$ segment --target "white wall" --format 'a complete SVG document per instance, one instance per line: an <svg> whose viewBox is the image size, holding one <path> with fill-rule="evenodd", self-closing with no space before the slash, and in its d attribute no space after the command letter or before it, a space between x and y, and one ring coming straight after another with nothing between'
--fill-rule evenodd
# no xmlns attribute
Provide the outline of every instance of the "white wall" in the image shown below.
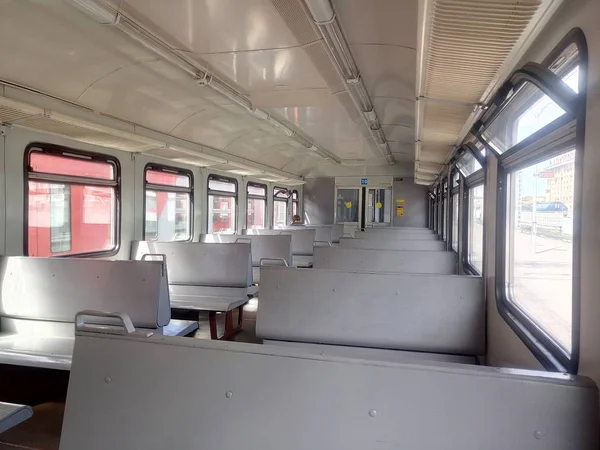
<svg viewBox="0 0 600 450"><path fill-rule="evenodd" d="M105 154L118 158L121 168L121 244L116 259L128 259L131 240L142 240L144 217L143 203L144 191L144 169L148 163L155 163L191 170L194 177L194 201L193 240L197 241L201 232L205 233L207 229L207 186L208 176L212 173L236 179L238 183L237 229L240 234L246 223L246 184L250 181L267 185L267 224L272 224L272 199L273 183L266 183L260 180L179 163L138 153L132 153L84 144L58 136L14 127L7 130L6 135L0 138L0 184L3 188L0 193L0 226L4 224L0 233L0 254L11 255L24 255L25 213L24 209L25 181L25 151L31 143L43 143L59 145L73 149ZM302 185L292 188L298 190L300 199L302 198Z"/></svg>

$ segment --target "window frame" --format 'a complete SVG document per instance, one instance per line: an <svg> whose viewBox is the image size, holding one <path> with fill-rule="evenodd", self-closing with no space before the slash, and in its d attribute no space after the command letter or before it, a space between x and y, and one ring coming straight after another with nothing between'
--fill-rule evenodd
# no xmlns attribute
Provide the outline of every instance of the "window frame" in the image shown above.
<svg viewBox="0 0 600 450"><path fill-rule="evenodd" d="M483 276L483 266L481 273L477 268L473 266L469 260L469 232L470 226L469 222L470 208L470 191L482 185L484 192L484 209L485 207L485 172L480 169L464 181L463 204L462 213L461 217L465 225L460 231L462 238L462 261L463 270L466 274L476 276ZM483 223L482 248L482 267L485 260L485 255L486 251L485 246L485 226Z"/></svg>
<svg viewBox="0 0 600 450"><path fill-rule="evenodd" d="M285 203L286 207L286 222L285 226L288 226L287 219L287 214L288 202L293 192L286 188L278 186L273 186L273 216L271 225L272 229L275 229L275 202L280 202ZM286 191L288 195L287 199L280 198L276 196L278 191Z"/></svg>
<svg viewBox="0 0 600 450"><path fill-rule="evenodd" d="M59 145L42 142L34 142L27 146L24 153L24 160L23 187L24 191L23 254L29 256L28 240L29 230L29 181L34 181L51 183L61 182L66 185L112 187L115 191L114 221L113 228L115 243L113 248L99 251L49 256L59 258L74 258L107 257L114 256L119 253L121 246L121 165L118 157L112 155L81 150ZM114 171L114 180L93 179L71 175L58 175L50 173L36 172L30 170L29 160L32 153L42 153L69 159L78 160L86 159L92 161L112 164ZM70 204L68 210L72 213ZM33 172L36 176L30 177Z"/></svg>
<svg viewBox="0 0 600 450"><path fill-rule="evenodd" d="M265 228L266 230L268 216L267 212L268 206L268 188L267 184L263 184L255 182L248 181L246 185L246 220L245 225L248 230L248 200L253 199L264 200L264 204L263 223L265 224ZM264 189L265 195L261 196L248 193L251 186L254 187Z"/></svg>
<svg viewBox="0 0 600 450"><path fill-rule="evenodd" d="M460 185L462 174L455 165L451 173L452 187L450 194L450 227L449 250L459 253L460 245L460 230L461 226L460 215L461 202L460 193ZM454 210L454 201L456 197L458 203L456 212ZM454 223L455 219L457 222L456 236L454 236ZM453 245L455 237L456 239L456 250ZM459 179L455 180L455 179L457 174ZM453 185L456 180L456 186Z"/></svg>
<svg viewBox="0 0 600 450"><path fill-rule="evenodd" d="M151 191L162 192L189 193L190 197L189 221L190 237L184 240L176 240L168 242L192 242L194 233L193 227L194 225L194 176L191 170L155 163L147 163L144 168L143 177L144 175L143 198L143 210L142 233L143 239L146 240L146 193L149 187ZM181 175L188 177L190 181L190 188L150 183L147 180L147 171L162 172ZM152 242L158 242L153 240ZM158 234L158 226L157 231Z"/></svg>
<svg viewBox="0 0 600 450"><path fill-rule="evenodd" d="M210 197L212 195L214 196L231 197L235 199L234 211L235 213L235 222L233 225L234 230L232 234L237 234L239 215L239 192L238 179L212 173L207 176L207 232L209 228L209 221L212 219L208 213L209 209ZM235 192L230 192L210 189L210 181L214 181L212 180L235 184Z"/></svg>
<svg viewBox="0 0 600 450"><path fill-rule="evenodd" d="M496 281L495 290L498 312L536 358L547 370L574 374L578 372L580 349L580 315L581 295L580 291L581 261L581 223L583 180L583 169L587 91L588 55L586 39L581 29L577 28L570 31L543 61L542 65L548 69L571 43L576 45L578 50L579 86L575 108L549 124L499 156L498 173L497 229L496 238ZM579 212L573 218L572 275L572 297L571 352L569 356L553 338L512 300L508 291L506 265L508 237L506 227L507 220L508 192L507 178L509 174L566 151L567 143L559 144L555 148L535 150L540 146L535 144L539 141L555 133L575 120L575 132L574 143L575 151L574 210ZM555 77L560 77L562 73L557 73Z"/></svg>

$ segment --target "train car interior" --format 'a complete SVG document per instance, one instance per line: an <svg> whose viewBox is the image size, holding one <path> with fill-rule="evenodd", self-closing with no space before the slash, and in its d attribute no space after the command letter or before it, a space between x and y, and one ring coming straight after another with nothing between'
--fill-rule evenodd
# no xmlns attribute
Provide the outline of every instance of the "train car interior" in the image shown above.
<svg viewBox="0 0 600 450"><path fill-rule="evenodd" d="M599 0L0 0L0 450L329 449L362 450L600 450L600 116L600 4Z"/></svg>

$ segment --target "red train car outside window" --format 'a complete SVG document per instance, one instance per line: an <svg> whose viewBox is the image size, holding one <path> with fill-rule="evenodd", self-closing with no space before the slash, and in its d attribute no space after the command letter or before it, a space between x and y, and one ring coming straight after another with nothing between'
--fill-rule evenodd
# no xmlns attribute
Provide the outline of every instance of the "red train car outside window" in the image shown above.
<svg viewBox="0 0 600 450"><path fill-rule="evenodd" d="M118 247L118 193L119 165L116 159L103 155L90 155L66 149L33 147L26 153L27 163L27 196L26 221L27 231L26 252L27 256L46 257L53 256L114 254Z"/></svg>

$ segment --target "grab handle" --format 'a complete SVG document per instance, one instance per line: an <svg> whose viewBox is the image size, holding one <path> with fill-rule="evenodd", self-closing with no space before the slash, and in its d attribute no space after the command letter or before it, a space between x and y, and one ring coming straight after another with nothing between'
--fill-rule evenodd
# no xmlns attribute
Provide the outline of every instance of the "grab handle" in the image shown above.
<svg viewBox="0 0 600 450"><path fill-rule="evenodd" d="M281 258L261 258L260 262L260 266L263 267L268 266L262 263L265 262L270 261L277 262L281 262L283 266L288 267L289 267L289 265L287 261L285 259Z"/></svg>
<svg viewBox="0 0 600 450"><path fill-rule="evenodd" d="M125 336L132 335L140 335L148 337L154 333L136 330L128 314L117 312L107 312L91 310L84 310L77 313L75 317L75 330L80 331L107 334L121 335ZM99 319L113 319L118 323L117 325L107 324L99 324L95 322L89 322L85 320L94 318Z"/></svg>

